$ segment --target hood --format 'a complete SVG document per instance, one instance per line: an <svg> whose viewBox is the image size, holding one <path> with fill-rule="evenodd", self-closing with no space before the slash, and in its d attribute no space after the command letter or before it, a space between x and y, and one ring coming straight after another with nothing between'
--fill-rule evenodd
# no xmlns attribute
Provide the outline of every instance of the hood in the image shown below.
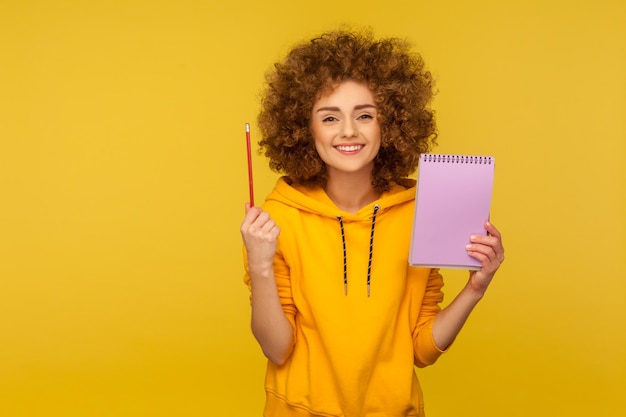
<svg viewBox="0 0 626 417"><path fill-rule="evenodd" d="M389 191L382 194L379 199L364 207L356 213L347 213L338 208L321 187L307 187L299 185L292 185L286 177L280 178L271 194L267 197L267 201L273 200L302 211L310 212L318 215L335 219L340 214L344 221L370 221L372 216L373 206L378 205L381 213L396 205L410 201L415 198L415 187L416 181L412 179L402 179L398 183L394 183Z"/></svg>

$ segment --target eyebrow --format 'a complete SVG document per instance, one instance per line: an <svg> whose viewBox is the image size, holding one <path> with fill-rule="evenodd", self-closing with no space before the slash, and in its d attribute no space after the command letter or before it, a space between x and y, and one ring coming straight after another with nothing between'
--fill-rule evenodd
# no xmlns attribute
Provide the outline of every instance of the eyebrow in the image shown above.
<svg viewBox="0 0 626 417"><path fill-rule="evenodd" d="M376 109L376 106L372 104L363 104L355 106L353 110L360 110L368 108L372 108ZM327 111L341 111L339 107L322 107L318 109L317 108L316 112Z"/></svg>

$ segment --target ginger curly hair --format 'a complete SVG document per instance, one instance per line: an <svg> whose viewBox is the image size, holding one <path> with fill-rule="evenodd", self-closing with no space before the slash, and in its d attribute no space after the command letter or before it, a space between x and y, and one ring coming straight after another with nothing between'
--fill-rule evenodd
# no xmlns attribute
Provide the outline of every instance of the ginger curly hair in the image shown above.
<svg viewBox="0 0 626 417"><path fill-rule="evenodd" d="M315 102L343 81L352 80L365 83L372 91L378 110L378 119L381 129L381 148L374 161L372 186L379 191L388 191L392 183L413 173L417 167L420 154L428 152L436 143L437 134L434 113L429 106L434 93L432 76L426 69L420 54L410 52L410 44L405 40L394 38L376 40L370 32L332 31L297 46L265 76L267 84L258 121L262 136L259 146L269 160L269 167L276 172L285 174L292 182L310 186L318 185L324 187L328 177L326 166L317 153L310 127L312 109Z"/></svg>

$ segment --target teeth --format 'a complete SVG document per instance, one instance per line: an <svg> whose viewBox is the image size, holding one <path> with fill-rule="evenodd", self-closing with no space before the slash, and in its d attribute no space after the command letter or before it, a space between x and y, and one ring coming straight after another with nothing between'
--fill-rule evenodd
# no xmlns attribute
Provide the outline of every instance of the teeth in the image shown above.
<svg viewBox="0 0 626 417"><path fill-rule="evenodd" d="M348 146L336 146L337 149L341 151L342 151L350 152L359 150L364 146L360 145L350 145Z"/></svg>

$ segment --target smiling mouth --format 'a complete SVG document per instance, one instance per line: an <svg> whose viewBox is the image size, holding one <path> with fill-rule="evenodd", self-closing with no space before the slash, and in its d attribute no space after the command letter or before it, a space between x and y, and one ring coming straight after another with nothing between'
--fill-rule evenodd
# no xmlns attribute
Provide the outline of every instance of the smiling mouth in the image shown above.
<svg viewBox="0 0 626 417"><path fill-rule="evenodd" d="M363 148L365 146L363 145L338 145L340 146L335 146L336 149L343 152L354 152L359 150Z"/></svg>

